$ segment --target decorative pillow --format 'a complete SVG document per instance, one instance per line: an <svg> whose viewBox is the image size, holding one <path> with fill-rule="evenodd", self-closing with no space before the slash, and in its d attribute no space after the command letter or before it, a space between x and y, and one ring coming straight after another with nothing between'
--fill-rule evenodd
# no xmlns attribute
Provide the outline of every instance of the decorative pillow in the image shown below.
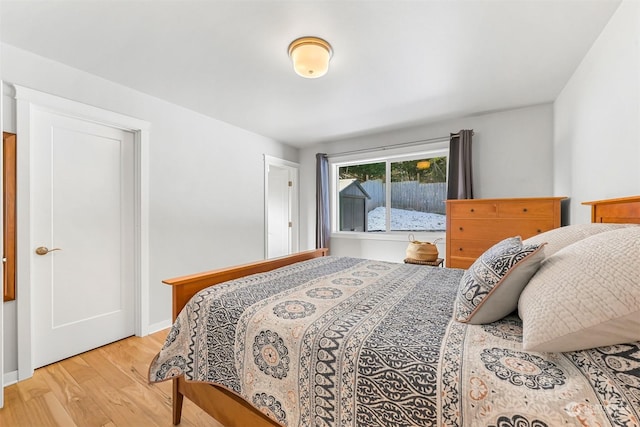
<svg viewBox="0 0 640 427"><path fill-rule="evenodd" d="M496 244L479 257L464 274L461 280L458 291L455 310L455 317L459 322L475 324L482 324L496 321L513 312L517 307L518 299L522 290L538 268L541 261L544 257L541 244L523 245L520 236L506 239Z"/></svg>
<svg viewBox="0 0 640 427"><path fill-rule="evenodd" d="M636 341L640 340L640 226L599 233L568 246L547 258L521 295L518 306L523 323L523 348L527 350L549 352L565 352Z"/></svg>
<svg viewBox="0 0 640 427"><path fill-rule="evenodd" d="M544 250L546 259L563 248L578 241L596 234L621 228L632 227L637 227L640 225L634 224L598 223L588 223L586 224L577 224L556 228L534 236L523 241L523 244L536 244L547 243Z"/></svg>

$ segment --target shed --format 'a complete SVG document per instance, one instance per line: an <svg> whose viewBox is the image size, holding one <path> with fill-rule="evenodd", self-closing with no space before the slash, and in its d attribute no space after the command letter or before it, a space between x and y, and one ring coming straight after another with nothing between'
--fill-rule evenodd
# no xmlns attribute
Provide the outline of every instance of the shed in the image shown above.
<svg viewBox="0 0 640 427"><path fill-rule="evenodd" d="M340 231L367 231L367 220L366 199L372 199L357 179L341 179L339 182L339 195Z"/></svg>

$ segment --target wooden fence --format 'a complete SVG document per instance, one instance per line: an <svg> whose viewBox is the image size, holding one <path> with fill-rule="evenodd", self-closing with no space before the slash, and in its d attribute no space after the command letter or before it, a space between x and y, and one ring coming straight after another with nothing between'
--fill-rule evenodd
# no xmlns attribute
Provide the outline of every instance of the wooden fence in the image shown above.
<svg viewBox="0 0 640 427"><path fill-rule="evenodd" d="M391 207L394 208L442 214L446 213L445 201L447 197L447 187L446 183L420 183L416 181L391 182ZM367 212L385 204L385 189L386 185L380 180L371 180L360 183L371 197L367 202Z"/></svg>

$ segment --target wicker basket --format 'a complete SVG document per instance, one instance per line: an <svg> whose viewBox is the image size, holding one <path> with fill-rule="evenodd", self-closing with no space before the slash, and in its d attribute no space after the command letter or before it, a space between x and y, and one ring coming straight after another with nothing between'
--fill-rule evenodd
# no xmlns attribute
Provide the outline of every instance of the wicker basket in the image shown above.
<svg viewBox="0 0 640 427"><path fill-rule="evenodd" d="M409 235L409 243L406 250L406 258L411 260L420 261L433 261L437 260L439 255L437 247L435 244L437 240L434 243L418 241L413 238L413 235Z"/></svg>

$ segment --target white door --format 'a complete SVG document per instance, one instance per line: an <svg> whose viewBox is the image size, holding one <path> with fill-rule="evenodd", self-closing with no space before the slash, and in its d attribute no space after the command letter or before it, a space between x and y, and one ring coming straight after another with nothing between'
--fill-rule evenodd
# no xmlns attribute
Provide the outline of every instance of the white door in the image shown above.
<svg viewBox="0 0 640 427"><path fill-rule="evenodd" d="M31 130L32 262L33 367L39 367L134 334L135 327L134 318L134 135L130 132L49 112L35 111L31 120Z"/></svg>
<svg viewBox="0 0 640 427"><path fill-rule="evenodd" d="M299 170L299 164L266 155L264 157L265 167L265 258L272 258L290 254L298 251L298 237L299 233L298 222L298 194L297 185Z"/></svg>
<svg viewBox="0 0 640 427"><path fill-rule="evenodd" d="M267 215L268 229L268 253L267 258L272 258L287 255L291 253L291 196L292 182L289 169L273 165L269 165L268 178L268 211Z"/></svg>

